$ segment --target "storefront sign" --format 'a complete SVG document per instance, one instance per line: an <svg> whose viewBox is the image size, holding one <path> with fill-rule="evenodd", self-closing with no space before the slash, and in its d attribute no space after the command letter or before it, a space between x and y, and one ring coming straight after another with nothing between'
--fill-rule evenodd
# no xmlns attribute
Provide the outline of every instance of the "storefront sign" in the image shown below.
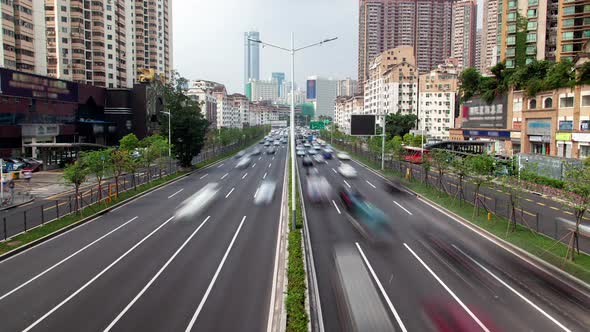
<svg viewBox="0 0 590 332"><path fill-rule="evenodd" d="M586 131L590 130L590 120L583 120L581 121L580 122L580 130L585 131Z"/></svg>
<svg viewBox="0 0 590 332"><path fill-rule="evenodd" d="M550 136L537 136L533 135L535 136L529 136L529 141L532 142L550 142L551 138Z"/></svg>
<svg viewBox="0 0 590 332"><path fill-rule="evenodd" d="M549 119L532 119L527 121L527 134L530 135L537 135L542 136L547 135L551 135L551 120Z"/></svg>
<svg viewBox="0 0 590 332"><path fill-rule="evenodd" d="M78 102L78 87L76 83L26 73L18 72L3 68L0 68L0 94L19 97L57 100L61 101L74 102Z"/></svg>
<svg viewBox="0 0 590 332"><path fill-rule="evenodd" d="M464 120L462 124L462 128L506 128L507 122L507 96L502 96L496 98L490 105L478 97L474 97L466 101L462 106L462 116Z"/></svg>
<svg viewBox="0 0 590 332"><path fill-rule="evenodd" d="M26 137L47 136L59 136L59 124L27 124L26 125L22 125L21 130L22 136Z"/></svg>
<svg viewBox="0 0 590 332"><path fill-rule="evenodd" d="M463 132L464 136L468 136L489 137L496 137L509 138L510 136L510 132L508 131L497 131L477 130L464 130Z"/></svg>
<svg viewBox="0 0 590 332"><path fill-rule="evenodd" d="M572 140L578 142L590 142L590 133L572 133Z"/></svg>
<svg viewBox="0 0 590 332"><path fill-rule="evenodd" d="M522 121L513 121L512 126L513 130L514 129L520 130L522 127Z"/></svg>
<svg viewBox="0 0 590 332"><path fill-rule="evenodd" d="M559 129L560 131L573 130L573 121L571 120L561 120L563 121L559 121Z"/></svg>
<svg viewBox="0 0 590 332"><path fill-rule="evenodd" d="M556 140L559 141L571 141L572 137L572 133L556 133Z"/></svg>

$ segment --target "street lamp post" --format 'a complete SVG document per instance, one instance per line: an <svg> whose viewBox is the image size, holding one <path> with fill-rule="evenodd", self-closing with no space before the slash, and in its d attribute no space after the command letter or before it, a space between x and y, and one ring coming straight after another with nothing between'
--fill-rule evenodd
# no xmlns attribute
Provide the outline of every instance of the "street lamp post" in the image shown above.
<svg viewBox="0 0 590 332"><path fill-rule="evenodd" d="M292 229L296 230L296 203L295 199L296 195L295 188L295 118L294 89L295 59L295 53L304 49L323 44L337 39L337 37L333 38L325 39L321 41L301 47L297 48L294 47L294 33L291 33L291 48L285 48L254 39L248 39L249 41L258 43L267 46L282 50L290 53L291 57L291 98L290 121L290 145L291 167L291 191L292 201L291 199L292 207Z"/></svg>
<svg viewBox="0 0 590 332"><path fill-rule="evenodd" d="M169 138L168 142L169 164L169 175L171 172L171 166L172 162L171 155L171 113L169 112L161 112L164 114L168 115L169 122L168 131L168 138Z"/></svg>

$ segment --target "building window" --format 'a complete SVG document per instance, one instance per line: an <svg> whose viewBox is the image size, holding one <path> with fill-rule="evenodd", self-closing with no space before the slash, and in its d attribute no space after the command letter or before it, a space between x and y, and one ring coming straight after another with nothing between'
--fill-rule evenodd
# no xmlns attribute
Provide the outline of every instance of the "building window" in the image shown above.
<svg viewBox="0 0 590 332"><path fill-rule="evenodd" d="M562 52L572 52L573 50L573 44L566 44L562 45Z"/></svg>
<svg viewBox="0 0 590 332"><path fill-rule="evenodd" d="M536 109L536 99L530 99L529 102L529 109Z"/></svg>
<svg viewBox="0 0 590 332"><path fill-rule="evenodd" d="M516 13L512 12L507 14L507 22L514 22L516 19Z"/></svg>
<svg viewBox="0 0 590 332"><path fill-rule="evenodd" d="M526 41L529 42L536 42L537 38L537 36L536 32L532 33L528 33L527 36Z"/></svg>
<svg viewBox="0 0 590 332"><path fill-rule="evenodd" d="M562 108L570 108L574 106L574 97L572 96L570 97L561 97L560 99L560 103L559 107Z"/></svg>
<svg viewBox="0 0 590 332"><path fill-rule="evenodd" d="M582 96L582 102L581 106L590 106L590 95L585 95L587 96Z"/></svg>
<svg viewBox="0 0 590 332"><path fill-rule="evenodd" d="M533 6L538 4L538 0L528 0L528 4L529 6Z"/></svg>
<svg viewBox="0 0 590 332"><path fill-rule="evenodd" d="M567 7L563 7L563 14L566 15L570 15L575 13L575 6L569 6Z"/></svg>
<svg viewBox="0 0 590 332"><path fill-rule="evenodd" d="M533 18L537 17L537 10L535 9L528 9L527 13L527 17L529 18Z"/></svg>
<svg viewBox="0 0 590 332"><path fill-rule="evenodd" d="M516 37L514 36L508 36L507 39L507 45L515 45ZM528 36L527 34L527 38L528 40Z"/></svg>
<svg viewBox="0 0 590 332"><path fill-rule="evenodd" d="M544 100L544 108L551 108L553 107L552 102L552 98L549 97Z"/></svg>
<svg viewBox="0 0 590 332"><path fill-rule="evenodd" d="M537 47L534 45L529 45L531 46L527 46L526 50L526 54L529 55L535 55L537 50Z"/></svg>
<svg viewBox="0 0 590 332"><path fill-rule="evenodd" d="M573 18L571 19L564 19L562 22L562 26L565 27L570 27L574 26L574 20Z"/></svg>
<svg viewBox="0 0 590 332"><path fill-rule="evenodd" d="M511 57L515 56L515 48L507 48L506 51L506 56Z"/></svg>
<svg viewBox="0 0 590 332"><path fill-rule="evenodd" d="M63 16L61 18L61 22L66 23L67 23L67 17Z"/></svg>
<svg viewBox="0 0 590 332"><path fill-rule="evenodd" d="M512 0L511 0L509 1L508 2L508 8L511 9L516 7L516 1Z"/></svg>
<svg viewBox="0 0 590 332"><path fill-rule="evenodd" d="M516 31L516 26L515 24L511 24L507 26L507 32L510 33L515 33Z"/></svg>
<svg viewBox="0 0 590 332"><path fill-rule="evenodd" d="M531 21L527 23L527 30L536 30L537 28L537 21Z"/></svg>

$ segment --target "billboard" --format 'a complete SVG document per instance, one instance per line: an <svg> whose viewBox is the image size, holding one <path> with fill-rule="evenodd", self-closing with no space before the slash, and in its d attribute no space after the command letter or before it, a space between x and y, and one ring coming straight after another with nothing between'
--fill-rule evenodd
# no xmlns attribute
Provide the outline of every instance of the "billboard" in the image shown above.
<svg viewBox="0 0 590 332"><path fill-rule="evenodd" d="M479 128L502 129L507 128L507 96L498 96L490 105L477 96L475 96L461 104L461 115L464 120L462 124L462 128Z"/></svg>
<svg viewBox="0 0 590 332"><path fill-rule="evenodd" d="M316 99L316 80L307 80L307 94L306 98L309 99Z"/></svg>
<svg viewBox="0 0 590 332"><path fill-rule="evenodd" d="M3 68L0 68L0 94L19 97L43 99L50 99L68 102L78 102L78 85L73 82L65 81L37 75L19 72Z"/></svg>
<svg viewBox="0 0 590 332"><path fill-rule="evenodd" d="M356 136L374 136L376 133L376 115L357 115L353 114L351 117L351 124L350 128L351 135Z"/></svg>

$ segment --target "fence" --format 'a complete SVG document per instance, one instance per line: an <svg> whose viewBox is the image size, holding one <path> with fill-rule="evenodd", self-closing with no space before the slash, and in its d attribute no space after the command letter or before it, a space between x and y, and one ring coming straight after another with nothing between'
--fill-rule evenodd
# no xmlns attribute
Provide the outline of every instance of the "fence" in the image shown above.
<svg viewBox="0 0 590 332"><path fill-rule="evenodd" d="M525 204L532 205L535 203L529 203L522 197L516 198L517 203L514 217L516 223L534 231L545 235L556 240L563 240L563 238L569 231L568 226L561 222L551 213L541 213L536 209L524 206ZM481 199L487 208L496 216L510 219L512 212L510 196L498 186L494 185L490 186L481 186L480 191ZM384 163L385 168L398 172L404 177L409 170L413 181L425 182L425 173L422 165L410 163L404 161L390 160L386 159ZM381 164L381 155L362 149L359 144L355 145L340 142L336 144L356 155L360 156L376 164ZM455 175L443 173L442 183L450 195L459 197L458 192L458 181ZM474 203L476 186L468 177L463 180L463 198L458 200L465 202ZM430 170L429 175L429 183L440 190L438 187L439 181L439 173L435 170ZM590 240L584 238L580 238L580 249L586 251L590 251Z"/></svg>
<svg viewBox="0 0 590 332"><path fill-rule="evenodd" d="M40 226L76 212L76 198L74 192L69 192L54 200L41 200L25 208L17 208L17 211L10 212L6 211L1 213L0 240L6 240L16 235L29 230L34 227ZM156 166L140 170L134 174L125 174L119 177L119 193L125 192L148 182L169 174L177 173L178 169L175 162L166 162L161 170ZM91 212L98 212L102 207L97 206L97 202L103 202L115 193L115 179L111 178L104 181L99 192L97 184L81 187L78 198L79 210L89 208ZM192 160L194 164L220 156L245 146L247 142L238 142L222 147L212 147L203 151Z"/></svg>

